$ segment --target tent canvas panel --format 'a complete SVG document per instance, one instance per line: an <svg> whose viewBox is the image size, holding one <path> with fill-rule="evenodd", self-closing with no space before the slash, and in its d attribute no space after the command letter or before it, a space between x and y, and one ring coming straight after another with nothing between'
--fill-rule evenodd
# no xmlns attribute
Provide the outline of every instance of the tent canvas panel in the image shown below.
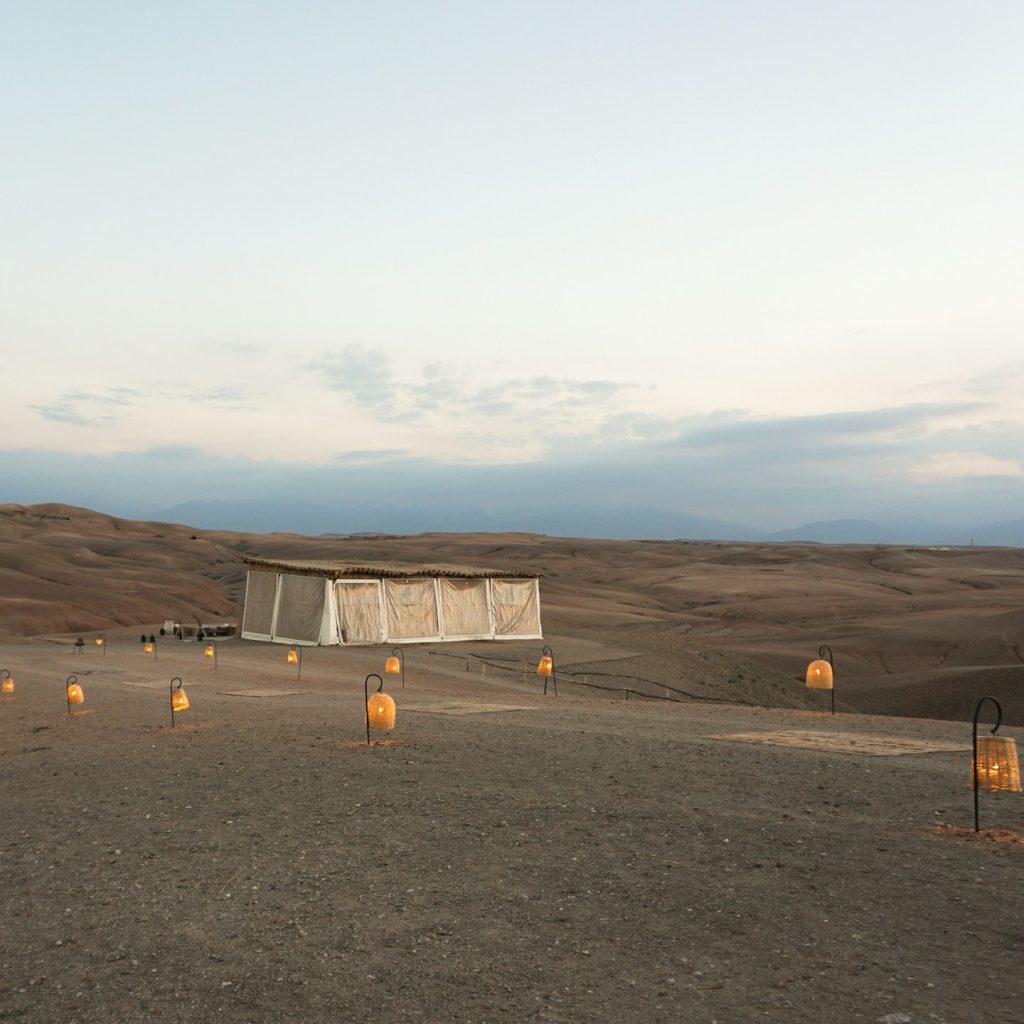
<svg viewBox="0 0 1024 1024"><path fill-rule="evenodd" d="M281 574L277 612L273 628L273 639L296 643L319 644L324 620L326 589L327 580L322 577Z"/></svg>
<svg viewBox="0 0 1024 1024"><path fill-rule="evenodd" d="M542 638L539 609L539 589L536 579L491 579L491 585L495 627L494 632L496 637L509 638L517 637L526 638Z"/></svg>
<svg viewBox="0 0 1024 1024"><path fill-rule="evenodd" d="M386 634L388 641L440 639L436 591L433 578L397 580L388 579L384 581L384 595L386 622Z"/></svg>
<svg viewBox="0 0 1024 1024"><path fill-rule="evenodd" d="M334 584L337 631L340 642L346 644L377 644L384 641L381 626L381 586L379 581L362 581L338 580Z"/></svg>
<svg viewBox="0 0 1024 1024"><path fill-rule="evenodd" d="M446 639L483 639L491 637L493 632L489 607L487 581L441 578L439 582L443 634Z"/></svg>
<svg viewBox="0 0 1024 1024"><path fill-rule="evenodd" d="M273 632L273 621L277 590L278 574L250 570L247 575L246 592L241 633L242 638L257 639L270 639Z"/></svg>

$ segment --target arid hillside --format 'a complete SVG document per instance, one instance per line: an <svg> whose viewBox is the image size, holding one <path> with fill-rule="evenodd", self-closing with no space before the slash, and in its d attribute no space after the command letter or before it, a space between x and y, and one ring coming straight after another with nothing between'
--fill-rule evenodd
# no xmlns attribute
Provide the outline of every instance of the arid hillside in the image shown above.
<svg viewBox="0 0 1024 1024"><path fill-rule="evenodd" d="M701 698L822 708L822 694L804 691L801 673L824 643L835 655L837 708L877 713L968 720L978 697L990 693L1002 701L1007 721L1024 724L1024 550L990 548L923 548L581 540L522 534L303 537L285 534L249 535L124 520L64 505L0 506L0 637L71 633L178 620L224 621L238 618L248 557L462 563L496 569L526 569L540 574L544 631L571 655L564 670L674 686Z"/></svg>

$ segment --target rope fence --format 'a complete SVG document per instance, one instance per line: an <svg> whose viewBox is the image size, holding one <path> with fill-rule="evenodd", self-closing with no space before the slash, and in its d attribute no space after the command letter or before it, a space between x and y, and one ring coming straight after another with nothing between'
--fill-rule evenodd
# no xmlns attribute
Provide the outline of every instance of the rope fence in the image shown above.
<svg viewBox="0 0 1024 1024"><path fill-rule="evenodd" d="M632 697L636 699L677 702L694 702L724 704L739 704L754 707L765 706L759 703L735 698L715 697L699 694L662 682L635 675L594 670L579 672L556 666L557 683L608 693L623 694L626 701ZM535 672L535 665L517 657L504 658L492 655L485 656L474 653L466 655L435 651L427 651L427 668L429 672L431 657L445 658L464 663L464 670L468 672L476 665L480 665L480 679L486 678L488 669L511 674L520 674L524 685ZM594 677L611 680L618 679L651 687L650 691L639 690L630 685L611 685L592 681Z"/></svg>

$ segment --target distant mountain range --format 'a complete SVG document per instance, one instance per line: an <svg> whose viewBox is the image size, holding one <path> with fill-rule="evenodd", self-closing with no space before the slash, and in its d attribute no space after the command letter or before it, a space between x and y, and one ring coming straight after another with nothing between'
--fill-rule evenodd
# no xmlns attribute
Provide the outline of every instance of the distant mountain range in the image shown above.
<svg viewBox="0 0 1024 1024"><path fill-rule="evenodd" d="M551 505L546 507L490 508L478 505L456 505L450 508L415 505L382 505L357 502L310 502L291 498L211 502L190 502L140 514L140 518L188 524L199 528L260 532L288 532L309 535L370 533L403 534L425 533L524 532L550 535L618 539L674 539L841 544L1024 546L1024 518L964 528L922 519L843 519L806 523L791 529L767 533L752 527L682 512L602 506Z"/></svg>
<svg viewBox="0 0 1024 1024"><path fill-rule="evenodd" d="M842 519L807 523L795 528L766 535L761 539L769 541L802 541L822 543L911 544L965 546L973 544L980 546L1024 546L1024 519L980 525L967 529L921 519L901 519L876 521L861 519Z"/></svg>

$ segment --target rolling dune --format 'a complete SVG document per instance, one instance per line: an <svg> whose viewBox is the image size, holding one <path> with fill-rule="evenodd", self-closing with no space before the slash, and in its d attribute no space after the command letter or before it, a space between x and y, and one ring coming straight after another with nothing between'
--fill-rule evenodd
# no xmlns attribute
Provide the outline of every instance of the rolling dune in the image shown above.
<svg viewBox="0 0 1024 1024"><path fill-rule="evenodd" d="M1019 549L898 547L589 540L521 534L308 537L286 534L252 535L125 520L65 505L0 506L0 637L58 634L157 623L166 618L207 621L237 620L244 589L245 557L455 563L540 573L544 632L567 648L592 641L602 656L576 658L567 669L681 687L699 696L789 707L821 707L823 697L802 687L802 670L824 642L835 652L838 707L875 713L966 720L979 696L990 693L1002 701L1007 721L1024 724L1024 552ZM628 651L628 671L616 651Z"/></svg>

